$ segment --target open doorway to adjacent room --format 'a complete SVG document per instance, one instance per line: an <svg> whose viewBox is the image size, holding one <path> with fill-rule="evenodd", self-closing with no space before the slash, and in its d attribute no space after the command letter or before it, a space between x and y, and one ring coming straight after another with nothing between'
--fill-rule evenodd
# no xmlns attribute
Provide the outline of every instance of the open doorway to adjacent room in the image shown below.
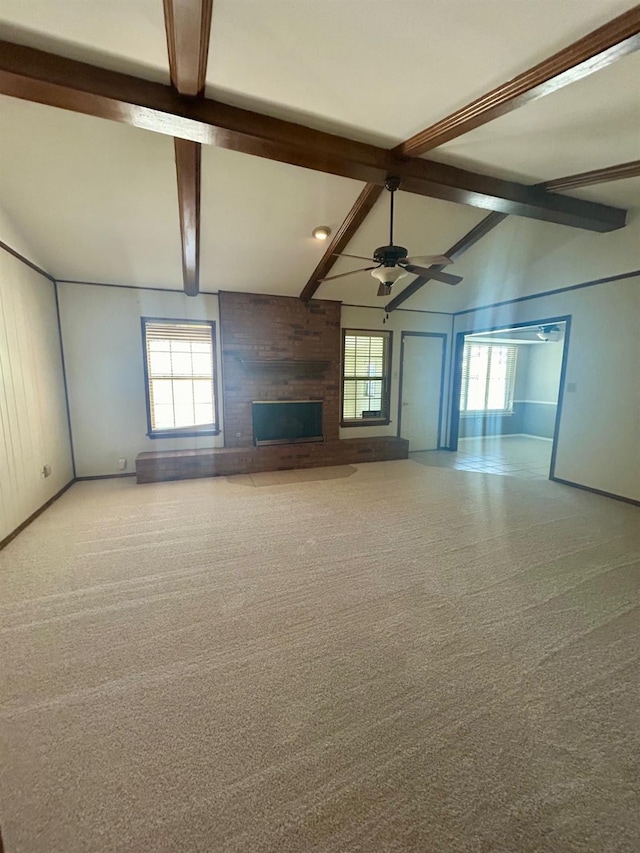
<svg viewBox="0 0 640 853"><path fill-rule="evenodd" d="M462 333L457 338L456 371L450 448L456 452L441 451L436 454L421 454L416 460L425 464L530 479L547 479L552 473L562 375L568 340L568 318Z"/></svg>

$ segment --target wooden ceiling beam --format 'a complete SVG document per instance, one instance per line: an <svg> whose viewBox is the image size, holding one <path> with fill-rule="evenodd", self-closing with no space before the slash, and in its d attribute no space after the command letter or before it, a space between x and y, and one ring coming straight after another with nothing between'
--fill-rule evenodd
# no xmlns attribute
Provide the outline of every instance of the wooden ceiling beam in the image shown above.
<svg viewBox="0 0 640 853"><path fill-rule="evenodd" d="M600 70L640 48L640 4L639 4L550 57L415 135L395 148L392 153L401 158L418 156L516 109Z"/></svg>
<svg viewBox="0 0 640 853"><path fill-rule="evenodd" d="M640 17L638 6L610 22L562 51L433 126L407 140L393 150L392 154L402 159L419 156L430 149L494 118L606 66L639 47ZM638 175L640 161L567 177L537 185L548 192L571 189L606 181L617 180ZM505 218L505 213L491 213L450 250L449 257L456 251L461 254ZM324 277L336 260L328 249L318 267L300 295L303 300L308 292L315 293L320 283L318 279ZM386 307L391 310L416 292L431 278L418 277ZM357 208L357 202L342 226L347 224ZM355 234L359 225L349 231L350 240ZM433 265L434 271L443 268Z"/></svg>
<svg viewBox="0 0 640 853"><path fill-rule="evenodd" d="M7 42L0 42L0 93L124 123L196 142L213 145L382 186L389 174L400 174L403 190L462 204L598 231L614 230L624 226L626 215L623 210L565 196L554 195L543 190L421 159L400 162L384 149L207 99L182 97L170 87Z"/></svg>
<svg viewBox="0 0 640 853"><path fill-rule="evenodd" d="M326 277L337 260L336 255L344 251L366 217L383 191L383 187L375 184L366 184L356 201L326 250L317 266L304 287L300 295L300 299L305 302L311 299L319 287L322 279Z"/></svg>
<svg viewBox="0 0 640 853"><path fill-rule="evenodd" d="M200 96L204 94L212 15L213 0L163 0L171 82L181 95L190 96Z"/></svg>
<svg viewBox="0 0 640 853"><path fill-rule="evenodd" d="M185 293L190 296L196 296L199 291L200 231L201 160L201 146L190 141L176 138L174 144L178 191L178 199L182 253L183 280Z"/></svg>
<svg viewBox="0 0 640 853"><path fill-rule="evenodd" d="M213 0L163 0L171 83L180 96L202 97L204 93L211 26ZM184 292L191 297L199 294L200 259L201 144L192 140L174 137L174 144L178 198Z"/></svg>
<svg viewBox="0 0 640 853"><path fill-rule="evenodd" d="M631 178L640 176L640 159L626 163L556 179L540 184L545 190L555 192L568 190Z"/></svg>
<svg viewBox="0 0 640 853"><path fill-rule="evenodd" d="M640 161L634 161L617 165L552 180L538 185L548 190L554 190L573 189L628 178L640 176ZM454 261L481 239L506 218L505 214L491 213L465 235L445 254ZM385 311L389 312L397 308L432 279L427 276L418 276L386 305ZM435 271L443 270L442 266L434 265L430 267Z"/></svg>
<svg viewBox="0 0 640 853"><path fill-rule="evenodd" d="M201 212L200 208L201 190L201 144L174 137L174 145L181 243L184 291L187 295L196 296L199 292L200 270L200 256Z"/></svg>
<svg viewBox="0 0 640 853"><path fill-rule="evenodd" d="M614 230L625 225L626 212L621 215L619 209L593 203L594 207L587 211L576 206L577 200L570 197L552 194L541 188L495 178L427 160L413 159L401 164L399 169L389 173L401 175L401 190L500 213L515 215L602 232ZM570 202L566 207L563 202Z"/></svg>

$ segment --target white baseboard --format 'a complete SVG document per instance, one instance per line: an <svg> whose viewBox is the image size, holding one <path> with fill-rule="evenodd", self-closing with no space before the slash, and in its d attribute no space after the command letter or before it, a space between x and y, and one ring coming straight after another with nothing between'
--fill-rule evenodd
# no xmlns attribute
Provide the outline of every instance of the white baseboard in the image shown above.
<svg viewBox="0 0 640 853"><path fill-rule="evenodd" d="M540 440L542 441L553 442L553 438L539 436L531 434L527 434L523 433L521 434L515 434L513 435L518 435L522 437L525 437Z"/></svg>
<svg viewBox="0 0 640 853"><path fill-rule="evenodd" d="M505 434L495 433L497 434L490 434L479 436L468 436L459 438L459 442L474 441L484 438L500 438L504 439L520 437L524 437L543 441L552 442L552 438L523 433Z"/></svg>

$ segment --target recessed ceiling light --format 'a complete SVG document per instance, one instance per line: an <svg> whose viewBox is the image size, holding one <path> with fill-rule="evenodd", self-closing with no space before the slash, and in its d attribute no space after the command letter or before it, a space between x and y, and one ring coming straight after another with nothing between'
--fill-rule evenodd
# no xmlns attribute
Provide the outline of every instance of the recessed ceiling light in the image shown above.
<svg viewBox="0 0 640 853"><path fill-rule="evenodd" d="M329 237L331 233L331 229L327 226L317 226L312 232L312 236L316 239L321 240L325 240Z"/></svg>

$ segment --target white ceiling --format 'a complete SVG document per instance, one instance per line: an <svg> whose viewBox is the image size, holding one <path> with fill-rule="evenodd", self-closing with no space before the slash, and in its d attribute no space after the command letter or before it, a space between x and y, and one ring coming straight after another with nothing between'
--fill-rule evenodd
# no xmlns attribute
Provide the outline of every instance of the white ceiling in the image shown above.
<svg viewBox="0 0 640 853"><path fill-rule="evenodd" d="M555 340L549 339L545 340L538 337L538 333L542 327L534 325L532 326L505 328L491 332L486 332L466 335L464 340L473 343L498 343L525 345L540 345L549 347L562 346L566 323L561 322L553 325L559 334Z"/></svg>
<svg viewBox="0 0 640 853"><path fill-rule="evenodd" d="M209 94L240 103L260 102L272 105L271 112L287 117L292 110L313 117L321 127L352 128L357 138L374 141L382 137L393 143L408 137L566 46L634 5L633 0L413 0L302 0L216 0L208 72Z"/></svg>
<svg viewBox="0 0 640 853"><path fill-rule="evenodd" d="M57 278L137 285L179 287L182 278L176 182L172 138L115 123L10 98L0 97L2 128L0 136L0 197L9 216L27 237L48 271Z"/></svg>
<svg viewBox="0 0 640 853"><path fill-rule="evenodd" d="M323 223L336 231L363 188L359 182L221 149L205 147L202 154L201 290L234 290L298 296L325 251L326 245L312 237L313 228Z"/></svg>
<svg viewBox="0 0 640 853"><path fill-rule="evenodd" d="M570 192L565 194L584 199L608 204L626 209L640 209L640 176L633 178L571 190Z"/></svg>
<svg viewBox="0 0 640 853"><path fill-rule="evenodd" d="M209 96L385 145L394 145L635 5L629 0L357 0L215 0L207 81ZM169 137L0 96L0 198L13 222L27 237L45 268L58 278L176 289L182 284L173 145ZM202 149L202 290L235 289L298 295L325 249L309 235L319 223L337 229L362 188L361 183L219 149ZM534 182L623 162L640 157L640 53L460 138L425 156L503 176ZM162 0L1 0L0 37L167 83L168 79ZM524 220L506 221L451 268L466 279L457 289L432 282L405 304L421 310L456 310L489 288L492 294L535 285L513 269L528 270L538 256L573 251L575 238L618 250L628 235L610 237ZM400 192L397 197L396 240L415 254L442 253L485 216L484 211ZM366 273L322 285L317 296L380 307L376 282ZM388 196L384 194L347 250L365 256L387 241ZM640 178L575 190L571 195L640 210ZM341 259L331 272L343 272L359 263Z"/></svg>
<svg viewBox="0 0 640 853"><path fill-rule="evenodd" d="M166 40L162 0L3 0L0 4L0 37L114 70L134 73L139 76L169 84Z"/></svg>
<svg viewBox="0 0 640 853"><path fill-rule="evenodd" d="M612 232L600 234L519 217L508 217L459 259L450 269L463 277L463 282L452 289L430 282L402 306L413 309L457 311L551 290L637 270L640 264L640 210L630 215L627 227Z"/></svg>
<svg viewBox="0 0 640 853"><path fill-rule="evenodd" d="M634 5L632 0L414 0L215 0L207 78L209 95L231 102L260 104L261 111L292 117L306 115L322 126L351 129L356 138L398 142L566 46ZM3 37L46 49L48 44L64 55L124 70L139 64L141 76L168 81L162 0L1 0L0 31Z"/></svg>
<svg viewBox="0 0 640 853"><path fill-rule="evenodd" d="M640 51L623 58L609 67L480 127L442 146L426 156L436 160L533 183L635 160L640 157ZM608 187L603 185L596 192L595 199L606 203ZM636 197L635 204L640 206L640 197Z"/></svg>

